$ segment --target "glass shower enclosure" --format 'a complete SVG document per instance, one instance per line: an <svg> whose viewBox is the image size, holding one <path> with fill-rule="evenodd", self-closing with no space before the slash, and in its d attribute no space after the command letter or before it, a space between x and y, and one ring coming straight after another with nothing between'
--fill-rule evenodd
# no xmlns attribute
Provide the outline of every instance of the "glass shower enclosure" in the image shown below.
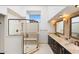
<svg viewBox="0 0 79 59"><path fill-rule="evenodd" d="M8 35L11 36L22 36L23 38L23 52L24 54L33 53L37 51L38 49L39 51L39 23L36 21L24 19L9 19L8 22Z"/></svg>

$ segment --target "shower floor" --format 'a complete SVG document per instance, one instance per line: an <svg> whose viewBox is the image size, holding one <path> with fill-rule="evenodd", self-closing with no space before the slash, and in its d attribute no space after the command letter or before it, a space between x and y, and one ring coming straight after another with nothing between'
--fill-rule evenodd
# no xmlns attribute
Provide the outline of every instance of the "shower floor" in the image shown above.
<svg viewBox="0 0 79 59"><path fill-rule="evenodd" d="M51 49L48 44L39 44L39 48L36 50L35 51L37 45L25 45L25 47L26 47L24 51L25 53L35 50L34 53L32 54L54 54L52 50Z"/></svg>

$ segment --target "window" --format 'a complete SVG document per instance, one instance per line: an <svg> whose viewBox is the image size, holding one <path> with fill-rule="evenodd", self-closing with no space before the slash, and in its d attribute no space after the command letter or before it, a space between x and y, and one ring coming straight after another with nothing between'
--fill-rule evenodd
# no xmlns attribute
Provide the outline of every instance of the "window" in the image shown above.
<svg viewBox="0 0 79 59"><path fill-rule="evenodd" d="M64 28L63 24L64 25L63 21L60 21L56 23L56 32L61 34L65 33L62 31L64 30L63 26Z"/></svg>
<svg viewBox="0 0 79 59"><path fill-rule="evenodd" d="M41 17L39 16L41 15L29 15L29 18L32 20L38 21L39 22Z"/></svg>
<svg viewBox="0 0 79 59"><path fill-rule="evenodd" d="M75 17L71 19L71 36L77 38L79 38L79 17Z"/></svg>
<svg viewBox="0 0 79 59"><path fill-rule="evenodd" d="M30 20L31 20L35 21L40 22L41 18L41 11L37 10L28 10L27 12L29 19Z"/></svg>

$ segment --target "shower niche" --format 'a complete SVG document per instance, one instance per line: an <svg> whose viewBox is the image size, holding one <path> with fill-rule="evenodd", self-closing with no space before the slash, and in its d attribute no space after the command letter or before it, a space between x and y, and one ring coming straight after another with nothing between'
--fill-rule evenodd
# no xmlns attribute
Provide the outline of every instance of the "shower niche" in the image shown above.
<svg viewBox="0 0 79 59"><path fill-rule="evenodd" d="M19 20L15 19L17 20L13 19L9 19L9 20L8 24L9 22L8 30L9 30L8 34L11 35L16 36L17 35L21 35L22 28L21 25L22 25Z"/></svg>

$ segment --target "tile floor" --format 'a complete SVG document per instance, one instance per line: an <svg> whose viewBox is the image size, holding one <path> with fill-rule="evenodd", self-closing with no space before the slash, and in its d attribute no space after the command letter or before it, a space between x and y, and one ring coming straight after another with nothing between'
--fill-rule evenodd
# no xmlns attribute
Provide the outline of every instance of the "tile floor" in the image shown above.
<svg viewBox="0 0 79 59"><path fill-rule="evenodd" d="M33 54L54 54L52 50L51 49L48 44L40 44L39 49L38 51Z"/></svg>

